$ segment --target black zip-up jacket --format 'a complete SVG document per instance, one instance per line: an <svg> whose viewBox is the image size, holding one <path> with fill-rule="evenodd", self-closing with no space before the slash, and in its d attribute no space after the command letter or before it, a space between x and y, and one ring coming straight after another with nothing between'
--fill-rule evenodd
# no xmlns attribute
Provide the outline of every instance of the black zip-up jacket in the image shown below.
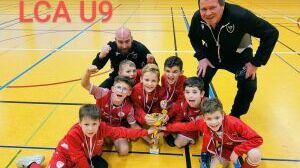
<svg viewBox="0 0 300 168"><path fill-rule="evenodd" d="M118 50L117 45L115 41L111 42L113 41L108 42L108 44L111 48L110 52L107 55L107 56L101 59L99 58L100 53L101 52L97 53L96 57L93 61L92 64L96 66L99 70L103 68L109 59L111 63L111 68L115 69L114 70L109 76L114 77L118 75L119 66L120 62L126 59L133 61L135 64L137 69L140 69L144 67L147 63L147 54L150 54L150 51L141 43L137 41L133 40L131 48L127 54L121 54Z"/></svg>
<svg viewBox="0 0 300 168"><path fill-rule="evenodd" d="M196 52L194 56L199 60L207 58L215 65L219 64L224 61L227 62L235 61L238 57L237 50L241 42L242 37L247 33L255 37L260 38L260 43L258 48L254 57L249 59L250 62L257 67L264 65L267 63L278 38L279 34L278 30L272 25L266 21L258 17L248 10L237 5L225 3L224 11L222 17L220 21L217 25L215 29L211 28L201 17L199 10L194 13L191 23L189 34L190 41L195 51Z"/></svg>

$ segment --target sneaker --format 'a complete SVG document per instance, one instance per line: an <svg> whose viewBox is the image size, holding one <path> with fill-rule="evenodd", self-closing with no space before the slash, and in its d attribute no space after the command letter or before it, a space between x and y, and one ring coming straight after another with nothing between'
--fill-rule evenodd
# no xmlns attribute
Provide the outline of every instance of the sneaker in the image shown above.
<svg viewBox="0 0 300 168"><path fill-rule="evenodd" d="M170 134L164 137L164 138L167 144L171 147L175 147L175 143L174 142L175 140L172 134Z"/></svg>
<svg viewBox="0 0 300 168"><path fill-rule="evenodd" d="M29 166L33 163L36 163L42 165L40 164L44 161L45 157L41 155L32 155L34 156L29 156L23 157L17 160L16 162L17 168L25 168Z"/></svg>

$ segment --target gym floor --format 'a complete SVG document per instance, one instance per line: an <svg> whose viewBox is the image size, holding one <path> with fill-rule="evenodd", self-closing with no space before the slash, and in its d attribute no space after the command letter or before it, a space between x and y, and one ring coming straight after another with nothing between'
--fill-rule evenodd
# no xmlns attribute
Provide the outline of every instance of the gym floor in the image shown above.
<svg viewBox="0 0 300 168"><path fill-rule="evenodd" d="M101 14L92 23L83 23L79 16L79 1L64 0L72 19L70 23L61 18L54 24L51 19L48 23L40 23L36 21L29 23L23 23L19 21L19 0L1 0L0 6L0 127L0 167L16 167L15 162L19 157L35 154L42 154L47 158L43 164L45 168L58 142L74 123L78 122L78 110L81 104L90 103L95 103L94 98L80 86L80 78L97 53L107 41L114 40L114 33L117 28L123 25L131 29L133 38L145 44L151 51L155 57L162 71L164 61L168 56L177 55L183 59L185 76L195 76L197 63L187 35L191 18L197 7L197 0L111 0L113 7L112 18L103 24ZM229 3L235 3L247 8L276 26L280 32L280 37L267 65L258 69L258 89L249 111L242 119L264 137L264 143L261 147L263 159L260 167L267 168L289 167L291 168L300 167L300 139L298 130L300 130L299 118L300 82L300 31L299 27L300 7L300 0L288 0L284 1L274 0L230 0ZM113 149L107 149L103 155L107 160L111 168L116 168L121 166L125 168L140 167L146 168L161 167L195 168L199 167L199 154L201 147L201 138L196 144L184 149L180 149L168 147L162 139L161 153L157 155L147 153L150 149L142 140L132 143L131 153L125 157L118 156ZM231 109L236 90L236 85L233 74L219 70L213 81L213 85L227 112ZM34 0L25 0L25 16L31 19L34 15ZM109 64L107 64L100 75L92 78L93 83L100 84L108 75ZM57 1L48 1L53 9L41 9L40 15L50 14L53 19L56 8ZM259 41L253 37L254 50L258 45Z"/></svg>

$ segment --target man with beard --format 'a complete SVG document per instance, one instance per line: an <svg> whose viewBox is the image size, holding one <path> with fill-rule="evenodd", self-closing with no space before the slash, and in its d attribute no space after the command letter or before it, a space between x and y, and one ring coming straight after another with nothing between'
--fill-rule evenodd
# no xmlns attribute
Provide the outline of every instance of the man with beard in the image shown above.
<svg viewBox="0 0 300 168"><path fill-rule="evenodd" d="M111 41L106 45L102 48L102 52L99 52L96 57L93 61L92 64L96 66L99 70L103 68L109 59L111 63L111 68L113 68L113 72L110 73L109 78L104 81L100 86L101 87L105 88L109 88L113 85L114 79L118 74L120 62L127 59L133 61L135 64L137 69L141 69L142 68L148 63L155 63L155 61L154 57L146 47L141 43L137 41L133 40L132 35L131 37L131 32L128 28L124 27L120 27L116 32L115 37L115 41Z"/></svg>

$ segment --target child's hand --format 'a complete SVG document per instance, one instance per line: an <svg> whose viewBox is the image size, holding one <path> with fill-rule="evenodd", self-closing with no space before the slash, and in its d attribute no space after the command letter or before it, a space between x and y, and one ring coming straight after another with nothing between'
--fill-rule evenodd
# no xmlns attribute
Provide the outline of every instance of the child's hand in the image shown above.
<svg viewBox="0 0 300 168"><path fill-rule="evenodd" d="M151 54L147 54L146 58L147 56L147 63L154 63L155 59L153 55Z"/></svg>
<svg viewBox="0 0 300 168"><path fill-rule="evenodd" d="M231 154L230 159L231 161L236 162L237 158L238 160L238 155L233 151Z"/></svg>
<svg viewBox="0 0 300 168"><path fill-rule="evenodd" d="M161 131L166 131L166 129L167 131L166 126L162 126L157 128Z"/></svg>
<svg viewBox="0 0 300 168"><path fill-rule="evenodd" d="M148 125L154 125L156 121L155 122L155 118L154 120L148 113L145 117L145 120Z"/></svg>
<svg viewBox="0 0 300 168"><path fill-rule="evenodd" d="M106 57L109 52L110 52L111 48L109 45L104 45L106 46L103 46L102 50L99 56L101 57L99 58L103 58Z"/></svg>
<svg viewBox="0 0 300 168"><path fill-rule="evenodd" d="M166 109L167 107L167 100L161 100L160 103L160 105L162 109Z"/></svg>
<svg viewBox="0 0 300 168"><path fill-rule="evenodd" d="M90 65L87 70L87 73L90 75L98 72L99 71L95 65Z"/></svg>
<svg viewBox="0 0 300 168"><path fill-rule="evenodd" d="M148 130L148 135L152 134L156 132L157 132L157 128L153 127L150 127Z"/></svg>
<svg viewBox="0 0 300 168"><path fill-rule="evenodd" d="M166 114L163 119L162 122L165 123L169 120L169 116Z"/></svg>
<svg viewBox="0 0 300 168"><path fill-rule="evenodd" d="M201 116L197 116L195 120L198 120L203 118L202 115Z"/></svg>
<svg viewBox="0 0 300 168"><path fill-rule="evenodd" d="M132 129L143 129L136 123L130 125Z"/></svg>
<svg viewBox="0 0 300 168"><path fill-rule="evenodd" d="M148 141L147 141L149 145L156 144L158 143L158 139L154 138L152 138Z"/></svg>

